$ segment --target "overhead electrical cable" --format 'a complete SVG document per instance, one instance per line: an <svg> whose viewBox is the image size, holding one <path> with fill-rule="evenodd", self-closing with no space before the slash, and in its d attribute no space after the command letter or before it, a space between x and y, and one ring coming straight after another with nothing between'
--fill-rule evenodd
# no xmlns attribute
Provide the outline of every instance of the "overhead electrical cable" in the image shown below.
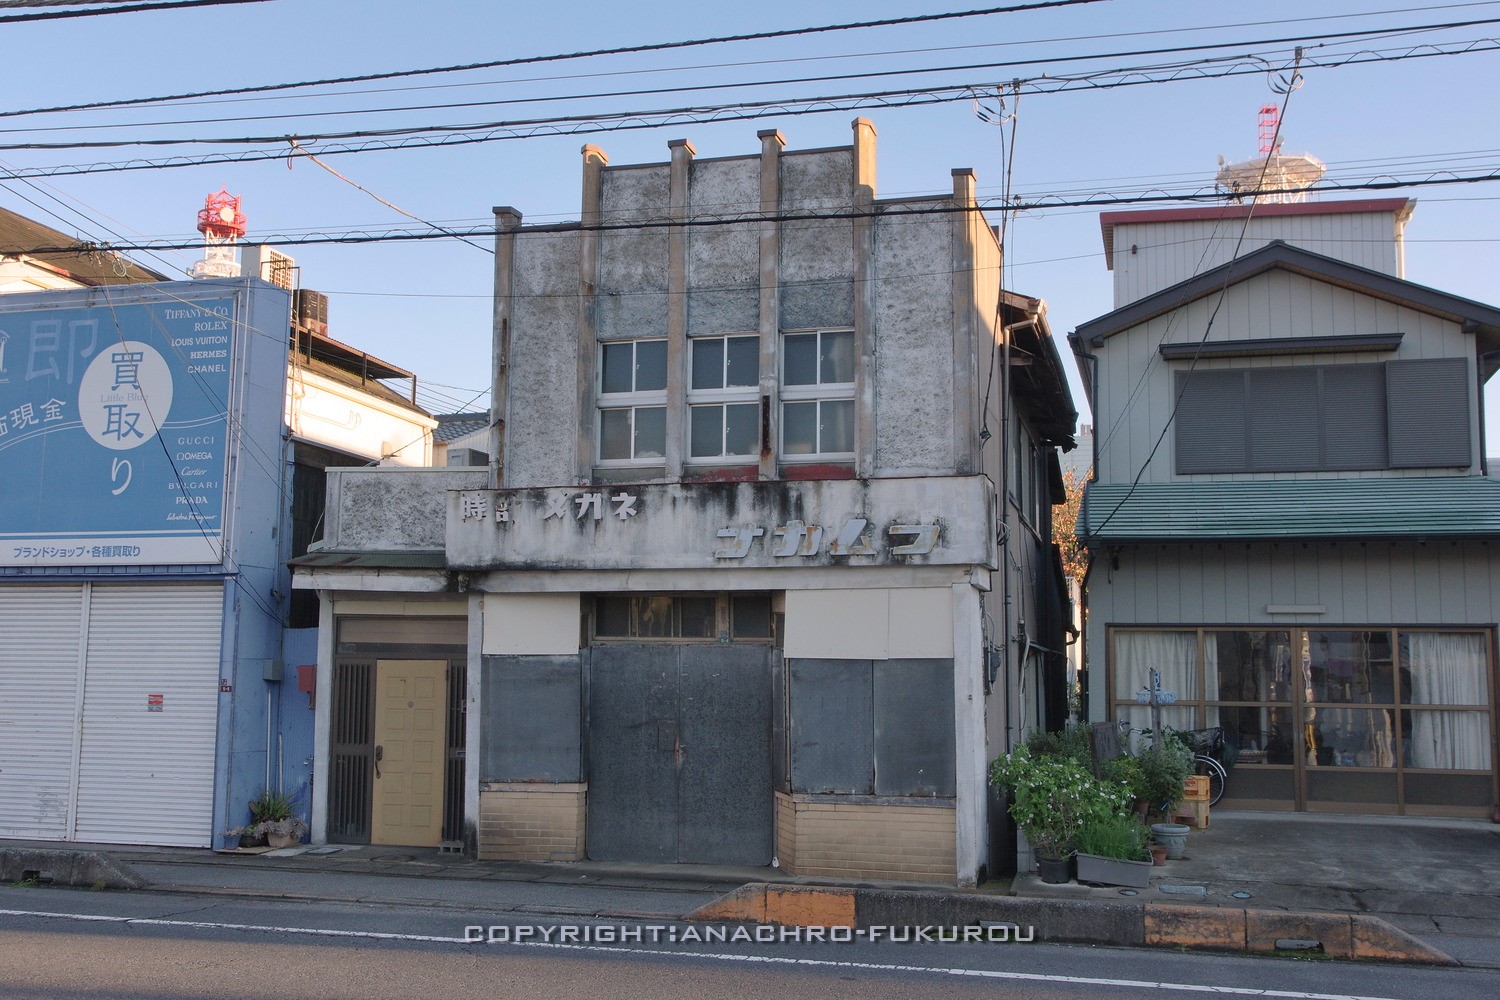
<svg viewBox="0 0 1500 1000"><path fill-rule="evenodd" d="M44 11L33 13L0 16L0 24L50 20L139 12L268 2L268 0L175 0L175 2L160 2L135 4L110 7L91 7L87 9L59 11Z"/></svg>
<svg viewBox="0 0 1500 1000"><path fill-rule="evenodd" d="M436 137L395 133L428 131L420 129L359 133L382 137L351 144L318 147L315 151L320 156L479 144L544 136L593 134L654 129L670 124L699 124L838 112L872 107L901 108L971 100L976 92L993 84L970 84L929 90L901 89L861 94L677 108L650 112L618 112L610 115L576 116L464 127ZM1103 90L1148 84L1227 78L1276 70L1263 56L1235 56L1160 67L1131 67L1073 76L1044 75L1021 81L1025 92L1048 94L1080 89ZM276 148L165 158L23 168L0 175L4 177L64 176L284 159L286 151ZM1325 61L1304 60L1304 66L1327 68L1419 58L1485 53L1500 50L1500 39L1486 38L1444 44L1431 43L1403 50L1397 55L1367 51L1325 57ZM311 141L306 136L264 137L262 142ZM1228 61L1230 67L1211 70L1204 68ZM0 150L36 147L0 145Z"/></svg>
<svg viewBox="0 0 1500 1000"><path fill-rule="evenodd" d="M756 81L740 81L571 95L553 95L445 104L312 112L306 114L257 116L30 129L25 132L152 128L172 125L213 124L283 120L289 118L336 117L430 111L733 90L961 72L1011 73L1018 68L1104 60L1177 55L1235 48L1318 43L1320 48L1333 41L1376 40L1383 37L1500 24L1500 17L1470 21L1225 42L1025 59L1021 60L885 70ZM181 145L256 145L286 141L285 134L229 137L190 137L54 142L34 142L0 145L0 149L55 150ZM299 143L429 134L439 132L480 130L578 120L584 116L520 121L426 125L402 128L348 130L295 134ZM666 110L616 112L602 117L691 113L705 109L690 107ZM1242 53L1230 58L1271 58L1279 52L1252 57ZM1137 72L1167 67L1139 67L1115 72ZM752 106L753 102L742 105L714 105L711 109ZM1060 79L1055 73L1041 79ZM947 88L929 87L926 92ZM913 93L909 90L883 93Z"/></svg>
<svg viewBox="0 0 1500 1000"><path fill-rule="evenodd" d="M0 117L139 105L186 99L256 93L421 76L597 57L662 51L736 42L764 40L849 30L907 25L1092 4L1105 0L1043 0L1036 3L809 27L768 31L690 40L652 43L569 53L530 56L468 64L369 74L146 98L128 99L0 113ZM260 0L192 0L196 2L264 2Z"/></svg>

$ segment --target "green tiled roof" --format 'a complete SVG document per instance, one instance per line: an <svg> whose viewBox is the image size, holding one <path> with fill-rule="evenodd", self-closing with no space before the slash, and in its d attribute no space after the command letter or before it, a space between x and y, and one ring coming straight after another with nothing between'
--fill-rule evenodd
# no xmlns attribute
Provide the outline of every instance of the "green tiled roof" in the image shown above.
<svg viewBox="0 0 1500 1000"><path fill-rule="evenodd" d="M1089 484L1078 532L1090 541L1287 538L1403 538L1500 536L1500 481L1482 476L1348 479L1314 479L1152 484Z"/></svg>

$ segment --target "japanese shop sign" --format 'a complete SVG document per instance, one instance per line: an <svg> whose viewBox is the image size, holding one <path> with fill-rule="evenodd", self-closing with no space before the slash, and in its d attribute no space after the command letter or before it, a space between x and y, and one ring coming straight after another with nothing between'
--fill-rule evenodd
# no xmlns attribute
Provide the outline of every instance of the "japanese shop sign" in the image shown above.
<svg viewBox="0 0 1500 1000"><path fill-rule="evenodd" d="M934 564L988 564L991 559L988 482L981 477L952 477L947 479L696 484L658 484L510 490L461 490L451 494L447 536L447 562L456 569L485 567L609 569Z"/></svg>
<svg viewBox="0 0 1500 1000"><path fill-rule="evenodd" d="M233 297L0 312L0 478L0 566L163 564L210 564L222 561L230 376L236 344Z"/></svg>

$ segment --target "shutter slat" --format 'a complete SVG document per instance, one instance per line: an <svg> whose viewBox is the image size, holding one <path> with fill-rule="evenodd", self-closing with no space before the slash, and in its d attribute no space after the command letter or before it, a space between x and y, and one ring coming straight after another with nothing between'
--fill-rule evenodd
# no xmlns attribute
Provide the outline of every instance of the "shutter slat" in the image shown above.
<svg viewBox="0 0 1500 1000"><path fill-rule="evenodd" d="M1388 362L1386 366L1388 420L1391 466L1397 468L1467 468L1472 462L1470 427L1469 365L1466 358L1435 358Z"/></svg>

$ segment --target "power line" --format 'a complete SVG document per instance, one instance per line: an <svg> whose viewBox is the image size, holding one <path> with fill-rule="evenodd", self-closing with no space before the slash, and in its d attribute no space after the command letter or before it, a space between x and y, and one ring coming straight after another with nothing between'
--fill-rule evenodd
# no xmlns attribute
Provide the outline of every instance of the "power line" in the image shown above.
<svg viewBox="0 0 1500 1000"><path fill-rule="evenodd" d="M392 135L357 143L319 147L317 153L323 156L354 153L468 145L545 136L577 135L654 129L670 124L702 124L858 110L871 107L902 108L972 100L977 92L993 88L993 84L970 84L931 89L901 89L852 95L686 107L648 112L622 112L597 116L578 116L465 126L463 130L440 136ZM1077 90L1106 90L1146 84L1215 79L1276 71L1265 56L1253 55L1214 58L1161 66L1116 68L1072 76L1045 75L1020 81L1026 93L1049 94ZM284 159L286 152L275 149L139 160L26 168L9 172L9 177L64 176ZM1401 50L1399 54L1365 51L1324 57L1322 63L1305 57L1304 67L1338 68L1343 66L1500 51L1500 39L1486 38L1449 43L1430 43ZM285 141L296 137L266 138L262 141ZM1230 66L1214 70L1205 68L1228 62Z"/></svg>
<svg viewBox="0 0 1500 1000"><path fill-rule="evenodd" d="M14 15L0 16L0 24L61 19L136 12L267 2L267 0L175 0L175 2L144 3L112 7L96 7L84 10L52 11Z"/></svg>
<svg viewBox="0 0 1500 1000"><path fill-rule="evenodd" d="M1500 24L1500 17L1447 23L1209 43L1196 45L1042 57L1020 60L803 77L572 95L531 97L492 101L321 112L300 115L281 115L188 121L123 123L107 126L69 126L63 128L153 128L173 124L206 124L226 122L278 120L290 117L346 116L501 106L740 89L977 71L1011 72L1018 68L1143 57L1177 55L1236 47L1325 43ZM480 130L651 115L700 113L761 105L766 101L650 111L631 110L592 117L570 116L514 122L490 122L299 133L293 138L302 143ZM75 142L30 142L0 146L0 149L59 150L180 145L259 145L282 142L292 137L281 135L98 140ZM891 93L931 92L934 88L885 92ZM1011 83L1035 84L1034 79ZM1059 79L1055 73L1041 79ZM1248 58L1242 54L1230 58Z"/></svg>
<svg viewBox="0 0 1500 1000"><path fill-rule="evenodd" d="M907 25L1090 4L1103 0L1044 0L1036 3L810 27L777 30L681 41L663 42L559 54L520 57L477 63L360 75L146 98L128 99L0 113L0 117L142 105L172 101L364 82L598 57L661 51L735 42L763 40L859 29ZM263 2L259 0L191 0L195 2Z"/></svg>
<svg viewBox="0 0 1500 1000"><path fill-rule="evenodd" d="M871 211L848 211L772 213L751 212L736 215L670 220L645 220L609 223L566 222L522 227L517 233L523 237L575 232L603 232L620 230L687 229L771 223L789 223L911 216L935 216L964 212L1028 211L1072 207L1097 208L1117 205L1158 204L1165 202L1223 202L1227 196L1221 191L1110 196L1081 199L1053 199L1005 204L993 199L978 202L975 206L953 206L932 202L916 207L883 206ZM1446 172L1421 178L1373 180L1356 183L1326 183L1304 188L1277 188L1238 192L1235 197L1246 199L1298 193L1315 194L1348 191L1386 190L1500 181L1500 168L1484 173L1463 175ZM362 233L318 234L293 237L273 236L258 238L255 242L271 246L419 242L460 237L493 238L497 231L491 226L452 230L452 234L393 230L377 234ZM114 252L142 252L158 250L195 249L202 242L152 241L130 245L98 247ZM78 245L24 249L30 255L78 252Z"/></svg>

